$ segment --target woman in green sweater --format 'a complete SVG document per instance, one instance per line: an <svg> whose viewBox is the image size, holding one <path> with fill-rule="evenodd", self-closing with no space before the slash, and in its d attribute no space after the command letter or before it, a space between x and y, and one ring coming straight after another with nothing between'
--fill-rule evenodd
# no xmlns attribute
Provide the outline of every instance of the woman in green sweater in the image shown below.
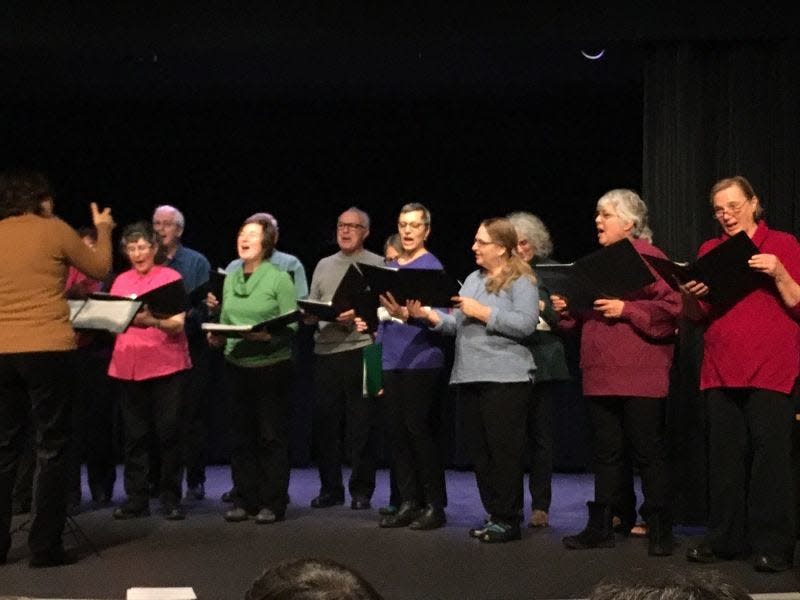
<svg viewBox="0 0 800 600"><path fill-rule="evenodd" d="M225 513L225 519L230 522L244 521L254 514L256 524L271 524L284 518L288 495L289 473L288 445L289 429L289 395L292 372L291 345L297 324L292 324L270 334L266 331L246 333L240 338L219 336L209 333L209 343L216 347L224 347L227 371L232 391L232 446L231 469L237 496L234 508ZM289 275L267 261L275 247L276 231L271 221L255 217L246 220L238 234L237 247L242 266L226 276L219 322L234 325L253 325L296 310L295 289ZM217 306L216 300L209 294L209 308Z"/></svg>

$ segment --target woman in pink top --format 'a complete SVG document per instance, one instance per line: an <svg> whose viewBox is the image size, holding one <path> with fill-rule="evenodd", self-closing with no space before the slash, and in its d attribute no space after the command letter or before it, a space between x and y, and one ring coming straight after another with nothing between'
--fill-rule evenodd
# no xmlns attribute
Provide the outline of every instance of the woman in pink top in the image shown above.
<svg viewBox="0 0 800 600"><path fill-rule="evenodd" d="M180 504L181 492L181 463L179 441L179 418L186 372L191 366L184 326L185 311L167 318L157 318L144 305L127 330L116 337L108 374L119 381L121 414L123 419L125 466L125 489L129 500L113 512L114 519L125 519L149 515L148 473L149 469L149 444L152 436L157 437L161 462L159 493L165 519L181 520L186 516ZM118 295L142 294L181 278L178 272L154 263L158 247L158 237L148 222L138 222L124 228L120 243L133 268L120 274L113 283L110 293Z"/></svg>
<svg viewBox="0 0 800 600"><path fill-rule="evenodd" d="M790 394L800 370L800 245L793 235L769 229L762 218L762 205L746 178L737 176L717 181L710 193L712 213L722 228L722 235L704 243L699 250L700 257L743 230L760 250L747 261L752 270L765 274L757 287L732 306L723 308L705 301L710 291L704 282L690 282L683 286L684 312L688 318L705 323L704 352L701 370L701 389L706 391L709 445L709 510L708 531L704 541L688 550L687 559L694 562L712 562L720 558L732 558L753 553L754 568L759 571L774 572L791 568L795 539L791 454L794 411Z"/></svg>

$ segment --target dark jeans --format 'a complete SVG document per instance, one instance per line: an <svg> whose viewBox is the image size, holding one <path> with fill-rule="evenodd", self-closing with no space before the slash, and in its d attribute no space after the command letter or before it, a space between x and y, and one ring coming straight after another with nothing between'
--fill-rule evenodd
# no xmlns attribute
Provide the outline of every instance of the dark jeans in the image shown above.
<svg viewBox="0 0 800 600"><path fill-rule="evenodd" d="M751 549L758 553L778 554L791 561L795 542L793 481L791 466L791 438L794 419L794 409L789 395L762 389L715 388L707 391L709 447L709 518L707 540L714 551L723 554L745 553Z"/></svg>
<svg viewBox="0 0 800 600"><path fill-rule="evenodd" d="M264 367L244 368L227 363L226 367L231 387L232 439L232 475L237 494L235 499L236 505L253 514L266 507L281 516L286 508L290 471L288 450L289 430L289 392L292 379L293 367L290 359L276 364Z"/></svg>
<svg viewBox="0 0 800 600"><path fill-rule="evenodd" d="M665 426L664 422L665 402L663 398L630 397L626 396L589 396L587 399L594 432L595 501L613 507L620 503L621 491L630 487L631 475L630 466L626 462L626 448L633 453L632 459L639 467L642 483L642 492L649 510L664 513L669 517L670 504L669 493L669 479L666 461Z"/></svg>
<svg viewBox="0 0 800 600"><path fill-rule="evenodd" d="M516 383L480 382L459 385L459 396L463 404L464 428L467 443L473 463L480 496L485 509L493 519L508 523L516 523L523 506L523 483L524 474L523 459L526 442L527 419L531 382Z"/></svg>
<svg viewBox="0 0 800 600"><path fill-rule="evenodd" d="M542 382L533 384L528 416L528 437L530 454L529 487L532 508L545 511L549 511L552 495L553 447L553 400L554 392L560 388L561 382Z"/></svg>
<svg viewBox="0 0 800 600"><path fill-rule="evenodd" d="M25 443L26 427L31 418L33 422L37 466L34 487L34 513L28 541L31 552L36 554L57 551L62 547L61 537L66 518L67 451L70 439L70 410L67 390L70 382L73 352L51 352L0 354L0 556L5 556L10 546L11 501L18 460Z"/></svg>
<svg viewBox="0 0 800 600"><path fill-rule="evenodd" d="M436 442L434 430L438 412L438 398L441 369L383 371L386 415L389 426L393 472L402 501L413 501L442 508L446 504L444 470L440 448Z"/></svg>
<svg viewBox="0 0 800 600"><path fill-rule="evenodd" d="M362 348L331 354L315 355L315 383L316 393L313 422L313 431L316 459L320 475L321 493L344 497L342 477L342 431L345 427L350 455L351 473L349 484L350 497L371 499L375 486L376 458L376 426L377 412L375 398L362 396L363 373Z"/></svg>
<svg viewBox="0 0 800 600"><path fill-rule="evenodd" d="M187 372L183 371L166 376L142 381L119 381L120 403L124 435L125 475L125 489L130 502L138 506L147 505L149 497L148 474L150 466L150 450L153 437L157 440L160 459L160 470L158 484L158 492L163 504L169 506L177 504L181 497L181 460L179 438L179 418Z"/></svg>

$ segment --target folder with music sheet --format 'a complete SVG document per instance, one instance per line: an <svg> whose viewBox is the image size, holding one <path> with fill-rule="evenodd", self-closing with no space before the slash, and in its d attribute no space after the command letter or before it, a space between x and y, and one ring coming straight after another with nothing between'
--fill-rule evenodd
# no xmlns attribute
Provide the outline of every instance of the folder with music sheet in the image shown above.
<svg viewBox="0 0 800 600"><path fill-rule="evenodd" d="M201 330L228 337L240 337L244 333L252 333L265 331L273 334L293 323L297 322L301 314L299 310L294 310L253 325L240 325L224 324L208 322L201 324Z"/></svg>
<svg viewBox="0 0 800 600"><path fill-rule="evenodd" d="M667 259L646 256L645 258L673 289L679 290L679 285L692 280L705 283L709 289L709 293L703 300L722 307L732 305L762 283L767 276L750 268L748 264L750 257L760 252L747 234L743 231L726 240L692 263L684 264L676 263Z"/></svg>
<svg viewBox="0 0 800 600"><path fill-rule="evenodd" d="M403 269L377 266L361 263L357 263L368 283L370 290L378 294L390 292L399 304L403 304L408 300L419 300L424 306L441 307L447 307L452 305L451 297L458 295L461 285L444 270L424 269Z"/></svg>
<svg viewBox="0 0 800 600"><path fill-rule="evenodd" d="M79 300L68 300L70 312L70 321L75 330L102 330L114 333L122 333L127 329L142 305L141 300L128 296L121 296L98 292L90 295L87 299Z"/></svg>
<svg viewBox="0 0 800 600"><path fill-rule="evenodd" d="M188 298L182 280L178 279L137 296L136 299L147 305L150 312L157 317L166 318L182 312L186 311L188 307Z"/></svg>
<svg viewBox="0 0 800 600"><path fill-rule="evenodd" d="M351 264L345 273L330 301L321 301L309 299L297 299L298 306L304 313L317 316L320 320L334 322L339 314L354 308L357 297L367 290L367 283L359 269Z"/></svg>
<svg viewBox="0 0 800 600"><path fill-rule="evenodd" d="M627 238L588 254L572 263L564 264L542 264L536 266L535 272L552 294L560 295L567 299L569 310L592 310L594 300L601 298L619 298L654 282L655 278L641 256Z"/></svg>

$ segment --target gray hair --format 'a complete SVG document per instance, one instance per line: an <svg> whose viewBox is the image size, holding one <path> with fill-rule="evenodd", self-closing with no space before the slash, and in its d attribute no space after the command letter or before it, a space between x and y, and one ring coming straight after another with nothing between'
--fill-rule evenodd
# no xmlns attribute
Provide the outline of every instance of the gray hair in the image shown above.
<svg viewBox="0 0 800 600"><path fill-rule="evenodd" d="M370 227L370 217L366 212L356 206L352 206L342 212L354 212L358 214L364 226L367 231Z"/></svg>
<svg viewBox="0 0 800 600"><path fill-rule="evenodd" d="M629 189L614 189L605 193L597 202L597 210L605 206L614 208L618 216L623 220L633 223L632 237L652 242L653 237L653 233L648 224L648 210L646 205L637 193Z"/></svg>
<svg viewBox="0 0 800 600"><path fill-rule="evenodd" d="M270 213L264 212L257 212L250 216L246 221L255 220L253 221L264 220L269 221L274 227L277 232L279 230L278 223L277 219Z"/></svg>
<svg viewBox="0 0 800 600"><path fill-rule="evenodd" d="M518 238L527 240L534 249L535 255L541 258L547 258L552 254L553 248L553 244L549 231L540 218L533 214L528 212L519 211L509 214L507 218L511 221L518 234Z"/></svg>
<svg viewBox="0 0 800 600"><path fill-rule="evenodd" d="M596 585L590 592L587 600L751 600L751 596L740 585L723 579L718 572L705 573L703 578L694 575L689 577L676 575L664 580L652 583L640 582L629 584L603 582Z"/></svg>
<svg viewBox="0 0 800 600"><path fill-rule="evenodd" d="M413 203L408 203L402 206L400 213L401 215L407 213L411 212L420 211L423 213L423 221L429 228L431 224L431 214L428 208L423 205L423 204L415 202L411 202Z"/></svg>
<svg viewBox="0 0 800 600"><path fill-rule="evenodd" d="M155 208L153 214L154 215L160 210L167 210L172 212L175 216L176 225L183 230L185 227L185 219L183 214L180 210L173 206L169 205L160 205Z"/></svg>

